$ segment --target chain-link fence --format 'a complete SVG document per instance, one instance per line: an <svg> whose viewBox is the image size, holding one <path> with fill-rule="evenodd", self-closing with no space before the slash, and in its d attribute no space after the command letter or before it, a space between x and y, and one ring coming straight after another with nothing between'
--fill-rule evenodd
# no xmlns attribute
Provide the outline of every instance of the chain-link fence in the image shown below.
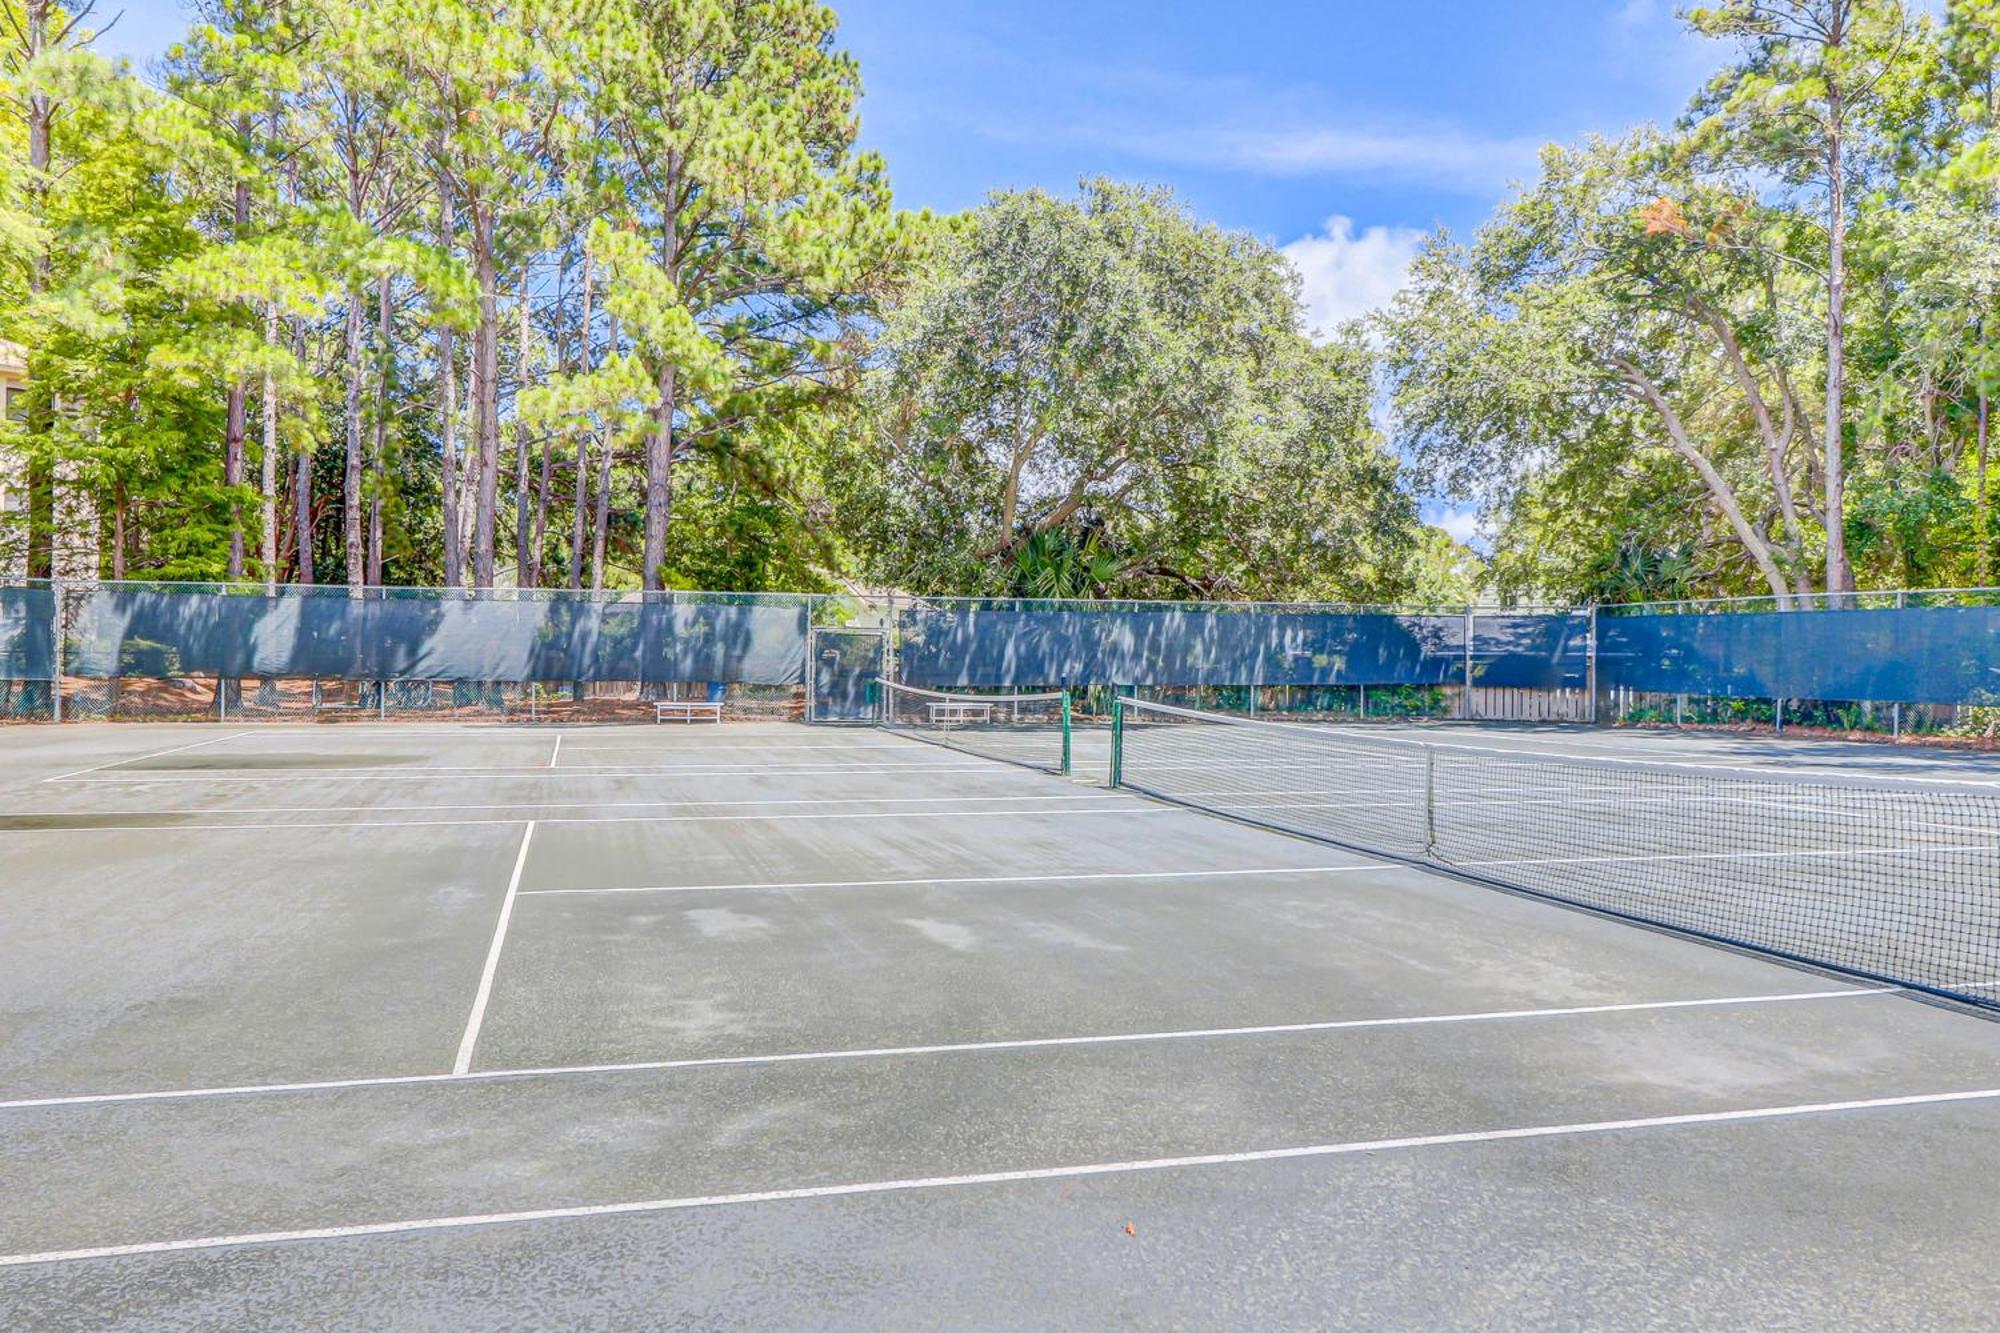
<svg viewBox="0 0 2000 1333"><path fill-rule="evenodd" d="M664 701L714 703L726 718L804 717L818 655L847 637L880 636L880 675L918 687L1071 691L1080 725L1090 725L1116 689L1235 714L1338 718L1422 718L1791 728L1890 736L1940 732L1993 739L2000 710L2000 589L1858 594L1632 605L1596 608L1399 608L1270 603L1191 603L668 591L640 593L125 582L0 586L0 720L652 720Z"/></svg>

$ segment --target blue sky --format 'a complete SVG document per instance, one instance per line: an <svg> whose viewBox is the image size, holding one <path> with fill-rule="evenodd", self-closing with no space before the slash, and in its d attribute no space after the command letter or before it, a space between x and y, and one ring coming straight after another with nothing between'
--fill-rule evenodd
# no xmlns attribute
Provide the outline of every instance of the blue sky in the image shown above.
<svg viewBox="0 0 2000 1333"><path fill-rule="evenodd" d="M1469 231L1527 174L1540 143L1672 118L1727 52L1682 32L1673 0L1416 0L1390 5L1338 0L977 0L833 0L842 18L842 42L860 61L865 88L863 142L886 155L900 202L947 211L974 205L991 189L1035 185L1063 191L1089 173L1171 185L1201 214L1283 245L1301 270L1313 319L1322 326L1373 307L1394 291L1418 237L1436 225ZM145 61L180 35L188 19L175 0L128 0L104 48ZM1426 512L1463 536L1471 516L1430 506ZM117 13L118 0L100 0L100 14Z"/></svg>

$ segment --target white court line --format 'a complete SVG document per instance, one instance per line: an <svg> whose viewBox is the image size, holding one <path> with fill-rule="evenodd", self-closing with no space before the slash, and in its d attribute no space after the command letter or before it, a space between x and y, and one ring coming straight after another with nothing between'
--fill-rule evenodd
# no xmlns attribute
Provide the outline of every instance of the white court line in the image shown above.
<svg viewBox="0 0 2000 1333"><path fill-rule="evenodd" d="M0 1101L0 1112L38 1109L362 1089L654 1072L704 1068L787 1064L1104 1045L1134 1044L1269 1035L1526 1020L1636 1012L1818 1001L1897 993L1901 988L1879 987L1694 999L1327 1021L1286 1024L968 1042L717 1057L352 1078L301 1082L118 1093L80 1094Z"/></svg>
<svg viewBox="0 0 2000 1333"><path fill-rule="evenodd" d="M750 882L679 885L619 886L523 890L523 896L579 896L739 891L787 892L802 890L941 885L990 885L994 884L1245 877L1249 876L1384 872L1410 869L1401 863L1377 862L1311 867L1247 868L1140 872L1091 872L1060 874L922 877L914 878L837 881Z"/></svg>
<svg viewBox="0 0 2000 1333"><path fill-rule="evenodd" d="M863 743L839 742L822 744L802 743L760 744L706 744L702 743L610 746L572 745L571 750L578 753L645 753L782 752L839 753L855 751L895 750L908 752L907 744L899 741L891 743Z"/></svg>
<svg viewBox="0 0 2000 1333"><path fill-rule="evenodd" d="M1135 801L1132 805L1058 810L992 810L828 812L765 814L574 816L544 817L538 823L561 824L766 822L948 818L961 820L1000 817L1027 819L1091 816L1152 816L1190 813L1186 808L1160 803ZM35 828L0 828L0 838L60 834L142 831L161 834L186 832L329 829L471 827L505 825L521 822L513 818L489 819L436 819L301 821L257 823L200 823L105 825Z"/></svg>
<svg viewBox="0 0 2000 1333"><path fill-rule="evenodd" d="M554 770L546 768L481 768L375 769L353 768L279 769L244 772L202 772L124 773L42 779L74 785L99 785L149 783L242 784L304 781L324 784L348 778L366 778L372 782L418 781L435 782L443 778L559 779L768 777L876 775L889 774L976 774L1032 776L994 763L976 764L935 763L891 765L832 764L800 768L771 769L757 765L640 767L572 766Z"/></svg>
<svg viewBox="0 0 2000 1333"><path fill-rule="evenodd" d="M115 760L79 770L42 779L43 782L58 782L74 780L85 775L186 751L253 734L247 731L239 731L124 759Z"/></svg>
<svg viewBox="0 0 2000 1333"><path fill-rule="evenodd" d="M343 1239L609 1216L655 1214L706 1208L1116 1175L1491 1143L1799 1118L1860 1111L2000 1100L2000 1088L1983 1089L1610 1120L1468 1131L1266 1149L994 1171L623 1202L211 1236L0 1256L0 1267L8 1267L293 1242Z"/></svg>
<svg viewBox="0 0 2000 1333"><path fill-rule="evenodd" d="M290 814L371 813L464 811L593 809L696 808L905 805L977 802L1012 804L1135 801L1134 794L1110 791L1088 792L1079 791L1050 794L884 797L763 798L716 800L692 798L638 801L608 801L591 799L563 802L505 802L458 804L384 805L324 805L272 807L152 807L124 810L55 811L10 811L0 814L0 830L7 818L140 818L188 815L219 816Z"/></svg>
<svg viewBox="0 0 2000 1333"><path fill-rule="evenodd" d="M547 766L552 769L557 768L559 759L562 751L564 737L562 733L558 732L555 737L553 750Z"/></svg>
<svg viewBox="0 0 2000 1333"><path fill-rule="evenodd" d="M468 1072L485 1013L512 912L529 853L536 825L533 820L526 825L470 1013L454 1063L453 1074L462 1075Z"/></svg>
<svg viewBox="0 0 2000 1333"><path fill-rule="evenodd" d="M482 777L544 774L549 765L467 766L442 765L348 766L330 764L255 768L258 778L276 775L309 775L319 780L342 776L406 775L416 771L428 776L465 776ZM695 763L578 765L578 771L615 771L650 774L718 770L758 773L765 770L757 763L724 764ZM862 765L841 761L819 764L791 764L795 772L850 772L862 768L890 771L931 771L947 764L948 760L890 763L871 760ZM180 776L207 777L206 772L189 773L185 770L166 770ZM158 756L148 755L118 763L129 763ZM51 778L44 781L60 781L64 778Z"/></svg>

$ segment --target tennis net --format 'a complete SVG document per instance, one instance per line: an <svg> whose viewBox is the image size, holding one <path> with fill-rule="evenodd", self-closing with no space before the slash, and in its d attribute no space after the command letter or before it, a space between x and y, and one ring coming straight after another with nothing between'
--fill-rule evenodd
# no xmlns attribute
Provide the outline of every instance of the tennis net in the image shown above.
<svg viewBox="0 0 2000 1333"><path fill-rule="evenodd" d="M1070 700L1067 691L1022 694L931 690L880 679L881 725L890 731L976 755L1060 774L1070 772L1071 754Z"/></svg>
<svg viewBox="0 0 2000 1333"><path fill-rule="evenodd" d="M1260 721L1125 698L1114 712L1113 783L1169 802L1784 958L1989 1007L2000 1006L2000 789L1942 781L1849 778L1587 757L1369 735L1350 727Z"/></svg>

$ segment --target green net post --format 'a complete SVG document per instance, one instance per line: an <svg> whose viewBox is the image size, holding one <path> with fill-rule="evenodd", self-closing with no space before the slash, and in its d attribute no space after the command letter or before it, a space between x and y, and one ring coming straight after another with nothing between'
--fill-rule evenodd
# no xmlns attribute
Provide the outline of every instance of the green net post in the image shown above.
<svg viewBox="0 0 2000 1333"><path fill-rule="evenodd" d="M1110 785L1114 788L1122 785L1123 734L1124 722L1123 700L1114 687L1112 698L1112 750L1110 766Z"/></svg>
<svg viewBox="0 0 2000 1333"><path fill-rule="evenodd" d="M1072 713L1071 695L1069 689L1063 689L1061 701L1061 721L1062 743L1061 773L1064 777L1072 773Z"/></svg>

